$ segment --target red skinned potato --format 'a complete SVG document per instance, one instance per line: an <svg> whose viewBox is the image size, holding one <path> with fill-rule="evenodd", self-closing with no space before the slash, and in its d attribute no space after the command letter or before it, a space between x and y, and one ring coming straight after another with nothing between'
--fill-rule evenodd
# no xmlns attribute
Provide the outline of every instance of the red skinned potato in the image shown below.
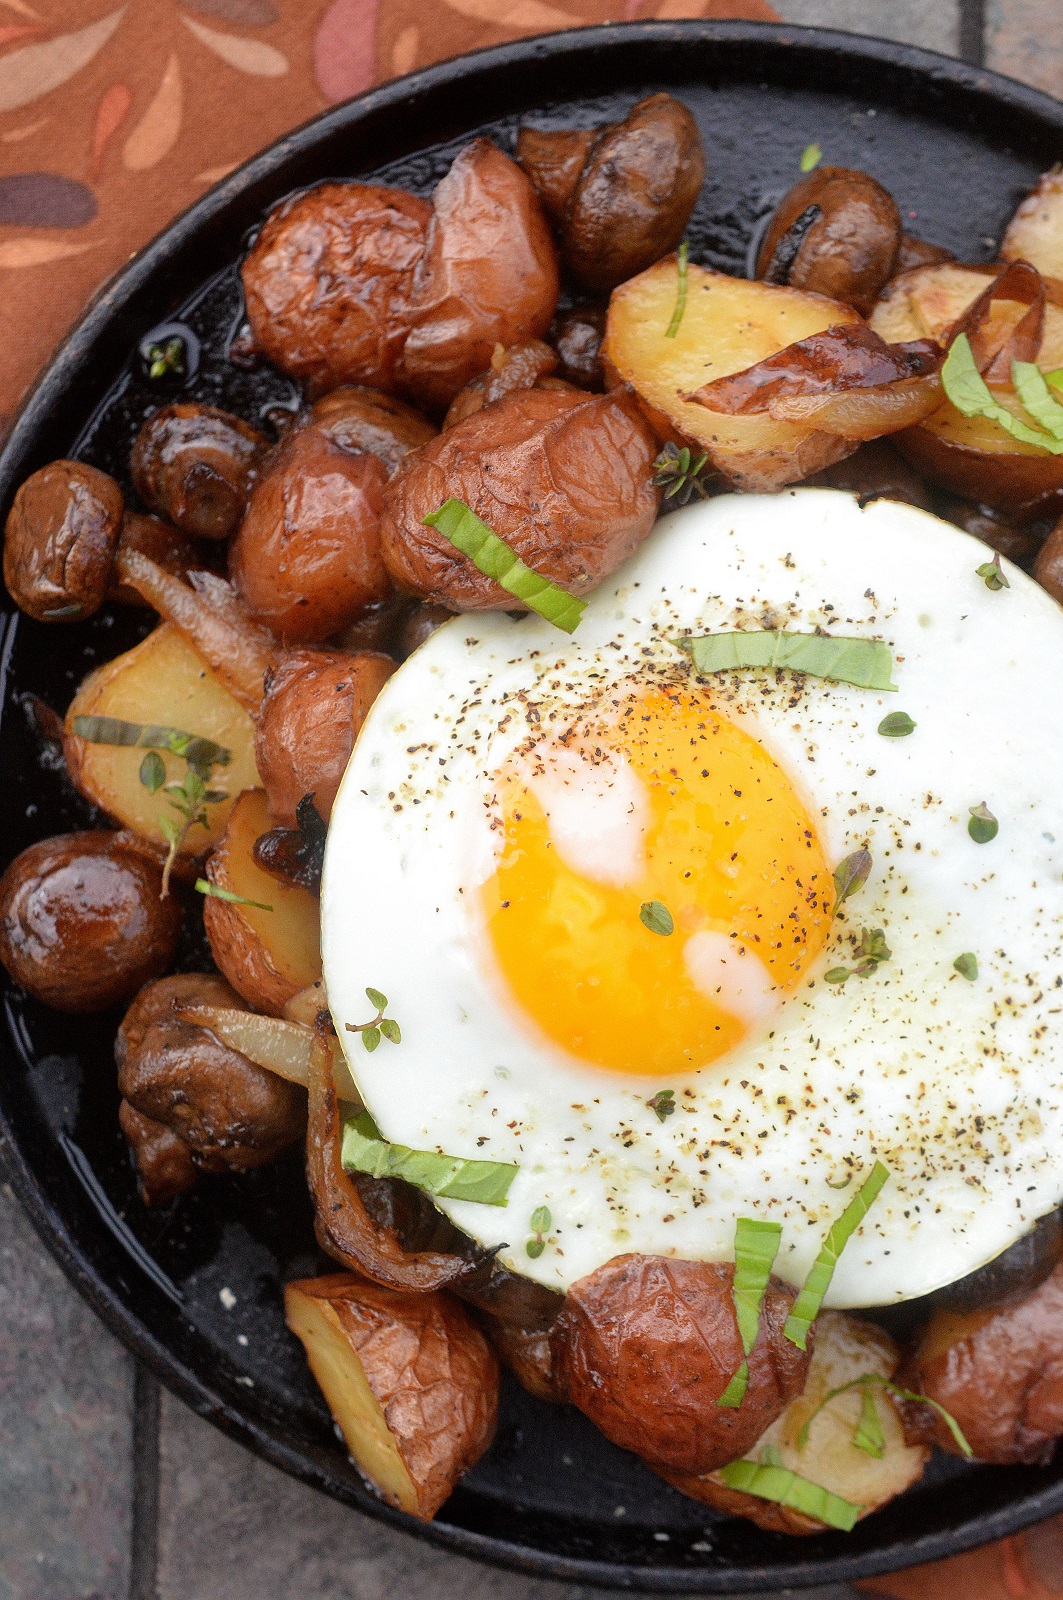
<svg viewBox="0 0 1063 1600"><path fill-rule="evenodd" d="M498 1363L482 1334L462 1307L446 1294L408 1294L371 1284L344 1272L290 1283L284 1292L288 1326L302 1341L311 1367L358 1468L387 1502L427 1522L447 1500L463 1473L478 1460L493 1439L497 1419L499 1380Z"/></svg>
<svg viewBox="0 0 1063 1600"><path fill-rule="evenodd" d="M894 269L902 239L901 218L892 196L866 172L824 165L801 178L780 201L765 235L757 258L756 278L822 294L849 305L866 316Z"/></svg>
<svg viewBox="0 0 1063 1600"><path fill-rule="evenodd" d="M388 599L392 590L381 556L379 526L386 471L374 453L353 454L333 442L321 426L302 426L284 439L252 492L245 517L230 549L230 576L253 615L288 645L317 643L347 626L367 607Z"/></svg>
<svg viewBox="0 0 1063 1600"><path fill-rule="evenodd" d="M400 387L396 370L408 329L413 270L423 255L432 209L429 203L403 190L355 183L324 183L282 203L270 213L242 265L248 316L256 345L273 363L318 394L345 384L365 384L390 392Z"/></svg>
<svg viewBox="0 0 1063 1600"><path fill-rule="evenodd" d="M104 601L112 581L114 558L122 526L124 503L119 485L105 473L77 461L59 460L39 469L20 486L8 515L4 533L3 574L8 591L19 608L39 621L75 621L93 614Z"/></svg>
<svg viewBox="0 0 1063 1600"><path fill-rule="evenodd" d="M403 383L417 400L434 410L443 411L460 389L489 366L496 343L508 346L544 336L554 315L560 284L556 249L540 203L528 178L512 160L487 140L477 139L461 152L435 190L425 252L417 267L408 312L410 331L403 348L400 369Z"/></svg>
<svg viewBox="0 0 1063 1600"><path fill-rule="evenodd" d="M749 1383L740 1407L720 1407L718 1401L744 1358L733 1304L733 1264L696 1262L642 1255L619 1256L571 1286L555 1326L553 1345L561 1389L611 1441L670 1473L700 1475L744 1455L804 1385L811 1357L784 1338L782 1329L797 1292L773 1279L765 1293L757 1342L748 1358Z"/></svg>
<svg viewBox="0 0 1063 1600"><path fill-rule="evenodd" d="M1038 1288L1021 1299L993 1308L963 1313L939 1310L931 1318L900 1380L905 1387L939 1403L956 1419L977 1459L993 1463L1047 1462L1058 1438L1063 1437L1063 1268L1060 1264ZM937 1415L924 1408L914 1432L952 1454L961 1453L948 1428Z"/></svg>
<svg viewBox="0 0 1063 1600"><path fill-rule="evenodd" d="M371 652L353 655L321 650L297 650L288 655L269 680L266 694L256 721L255 752L257 767L266 791L271 821L291 829L297 825L296 808L302 797L313 792L315 806L322 819L327 822L355 740L371 704L397 665L389 656Z"/></svg>
<svg viewBox="0 0 1063 1600"><path fill-rule="evenodd" d="M351 385L337 389L319 399L311 409L308 420L319 428L334 444L351 453L366 453L377 456L389 477L408 453L433 438L438 430L425 417L401 400L371 388Z"/></svg>
<svg viewBox="0 0 1063 1600"><path fill-rule="evenodd" d="M1063 519L1054 526L1041 548L1033 567L1033 576L1056 600L1063 604Z"/></svg>
<svg viewBox="0 0 1063 1600"><path fill-rule="evenodd" d="M644 540L655 520L659 496L651 482L657 445L634 400L624 392L595 397L576 392L531 389L511 394L440 435L407 462L387 487L381 531L384 560L401 589L450 610L513 609L513 596L485 576L436 529L424 525L423 518L452 497L463 501L534 570L576 595L587 593L618 567Z"/></svg>
<svg viewBox="0 0 1063 1600"><path fill-rule="evenodd" d="M639 101L623 121L590 131L522 129L518 138L518 158L536 186L547 212L559 227L563 259L578 283L596 292L605 292L654 263L676 247L688 224L705 176L705 161L697 125L687 107L663 92Z"/></svg>
<svg viewBox="0 0 1063 1600"><path fill-rule="evenodd" d="M171 895L163 899L161 866L115 832L95 830L55 836L35 843L15 857L0 877L0 961L14 980L43 1004L68 1012L97 1012L131 996L146 982L165 971L175 954L182 921L180 906Z"/></svg>

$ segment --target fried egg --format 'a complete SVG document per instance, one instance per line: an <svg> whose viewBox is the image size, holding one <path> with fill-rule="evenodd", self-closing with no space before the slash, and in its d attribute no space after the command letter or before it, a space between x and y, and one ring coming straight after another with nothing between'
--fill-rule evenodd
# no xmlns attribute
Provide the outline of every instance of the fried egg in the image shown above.
<svg viewBox="0 0 1063 1600"><path fill-rule="evenodd" d="M840 1308L889 1304L957 1280L998 1254L1063 1199L1063 610L1007 562L1008 588L991 591L976 571L989 554L978 541L916 508L801 488L770 497L726 496L663 517L643 549L594 596L571 639L538 618L468 613L437 631L387 683L363 728L331 816L322 897L324 975L335 1022L363 1100L385 1137L402 1145L518 1167L505 1207L440 1199L452 1219L514 1270L559 1289L627 1251L730 1261L739 1216L770 1218L783 1226L777 1273L801 1284L831 1224L878 1160L891 1176L840 1260L826 1303ZM892 651L894 692L876 692L783 671L697 675L683 637L767 627L884 640ZM346 1025L368 1021L367 986L384 991L403 1038L368 1053ZM836 908L834 868L863 848L872 857L868 880ZM971 810L985 804L1000 826L983 844L970 835ZM899 710L916 724L907 737L886 737L879 723Z"/></svg>

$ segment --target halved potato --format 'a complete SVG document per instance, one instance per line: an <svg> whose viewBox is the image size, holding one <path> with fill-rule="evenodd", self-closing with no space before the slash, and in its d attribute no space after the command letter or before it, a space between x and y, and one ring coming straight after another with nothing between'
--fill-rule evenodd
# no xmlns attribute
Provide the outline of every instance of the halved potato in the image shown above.
<svg viewBox="0 0 1063 1600"><path fill-rule="evenodd" d="M1046 277L1063 280L1063 171L1056 169L1041 176L1035 189L1018 207L1005 232L1000 248L1000 256L1003 261L1024 260L1035 266Z"/></svg>
<svg viewBox="0 0 1063 1600"><path fill-rule="evenodd" d="M498 1413L499 1367L488 1343L462 1306L444 1293L414 1294L394 1291L343 1273L288 1283L284 1294L288 1325L304 1345L309 1363L358 1468L388 1502L427 1522L450 1495L463 1472L478 1460L493 1438Z"/></svg>
<svg viewBox="0 0 1063 1600"><path fill-rule="evenodd" d="M230 764L214 769L211 786L233 797L258 784L252 719L174 626L164 622L137 646L89 674L76 693L65 718L64 753L72 781L82 794L140 837L166 850L160 820L180 820L163 789L153 794L138 779L145 749L91 743L73 734L73 720L79 716L102 716L140 723L168 726L209 739L230 750ZM182 855L194 858L216 843L224 831L234 801L230 798L205 805L209 827L191 827L182 847ZM188 768L182 758L161 752L167 782L182 782Z"/></svg>
<svg viewBox="0 0 1063 1600"><path fill-rule="evenodd" d="M280 882L257 865L253 853L255 841L271 827L265 792L258 788L245 791L233 806L224 837L208 861L206 874L210 884L272 908L232 903L216 897L205 898L204 922L214 960L231 985L249 1004L272 1015L283 1016L286 1003L321 977L319 901L305 889Z"/></svg>
<svg viewBox="0 0 1063 1600"><path fill-rule="evenodd" d="M915 467L944 488L1000 509L1028 511L1063 488L1063 458L1016 439L988 418L965 416L946 400L928 419L894 436L895 444ZM954 325L1001 270L995 266L971 266L950 262L915 268L891 281L870 316L871 327L889 342L928 337L947 345ZM1052 301L1053 286L1049 283L1043 337L1036 364L1045 372L1063 365L1063 310ZM1029 307L1016 301L995 300L979 337L990 348L999 348ZM993 388L996 398L1027 420L1009 387Z"/></svg>
<svg viewBox="0 0 1063 1600"><path fill-rule="evenodd" d="M816 1321L816 1339L806 1386L762 1435L748 1456L755 1461L768 1458L862 1508L861 1517L877 1509L919 1479L930 1451L923 1446L906 1443L903 1422L895 1403L879 1383L871 1391L884 1436L884 1453L878 1458L853 1444L863 1405L863 1390L854 1388L829 1400L811 1423L803 1449L800 1436L804 1427L831 1391L868 1374L891 1379L900 1361L900 1352L886 1333L876 1326L842 1312L825 1312ZM730 1514L743 1516L769 1530L793 1534L820 1533L825 1525L803 1513L727 1486L716 1472L699 1478L663 1474L673 1485L699 1501Z"/></svg>
<svg viewBox="0 0 1063 1600"><path fill-rule="evenodd" d="M805 477L852 453L857 444L809 425L777 420L766 414L724 415L682 398L712 381L739 372L828 327L862 321L852 308L817 294L733 277L690 264L686 306L675 337L665 337L677 300L678 277L675 258L666 259L622 285L611 294L602 356L609 382L631 387L662 441L673 440L707 452L711 465L729 482L749 490L770 489Z"/></svg>

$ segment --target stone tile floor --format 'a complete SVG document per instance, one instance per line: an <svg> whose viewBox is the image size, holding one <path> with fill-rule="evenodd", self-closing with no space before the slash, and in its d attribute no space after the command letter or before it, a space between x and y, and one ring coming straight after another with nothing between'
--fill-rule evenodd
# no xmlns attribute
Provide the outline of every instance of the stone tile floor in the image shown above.
<svg viewBox="0 0 1063 1600"><path fill-rule="evenodd" d="M275 1600L297 1591L303 1600L380 1600L400 1593L408 1600L576 1600L590 1591L493 1571L374 1524L265 1465L164 1394L97 1322L40 1245L4 1180L0 1147L0 1600ZM1063 94L1063 5L1054 0L880 0L775 0L786 20L881 34L956 54ZM854 1591L841 1587L807 1592L807 1600L846 1600ZM662 2L660 14L693 14L695 6Z"/></svg>

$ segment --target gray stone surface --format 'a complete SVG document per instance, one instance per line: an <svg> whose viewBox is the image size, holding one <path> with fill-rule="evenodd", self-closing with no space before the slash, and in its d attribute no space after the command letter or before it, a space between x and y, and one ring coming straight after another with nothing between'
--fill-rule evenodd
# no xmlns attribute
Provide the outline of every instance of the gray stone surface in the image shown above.
<svg viewBox="0 0 1063 1600"><path fill-rule="evenodd" d="M41 1245L5 1182L0 1151L0 1600L117 1600L127 1593L131 1518L132 1362L71 1287Z"/></svg>
<svg viewBox="0 0 1063 1600"><path fill-rule="evenodd" d="M828 27L891 38L947 53L957 54L959 35L959 7L956 0L825 0L772 0L775 8L785 20L805 25Z"/></svg>
<svg viewBox="0 0 1063 1600"><path fill-rule="evenodd" d="M990 0L987 10L987 41L986 64L992 68L1037 86L1059 97L1063 95L1063 9L1058 0Z"/></svg>
<svg viewBox="0 0 1063 1600"><path fill-rule="evenodd" d="M279 1600L295 1593L302 1600L503 1600L610 1600L608 1593L499 1571L432 1548L413 1537L386 1528L308 1488L252 1456L167 1394L162 1399L158 1556L158 1600ZM805 1591L805 1600L855 1600L847 1585Z"/></svg>

